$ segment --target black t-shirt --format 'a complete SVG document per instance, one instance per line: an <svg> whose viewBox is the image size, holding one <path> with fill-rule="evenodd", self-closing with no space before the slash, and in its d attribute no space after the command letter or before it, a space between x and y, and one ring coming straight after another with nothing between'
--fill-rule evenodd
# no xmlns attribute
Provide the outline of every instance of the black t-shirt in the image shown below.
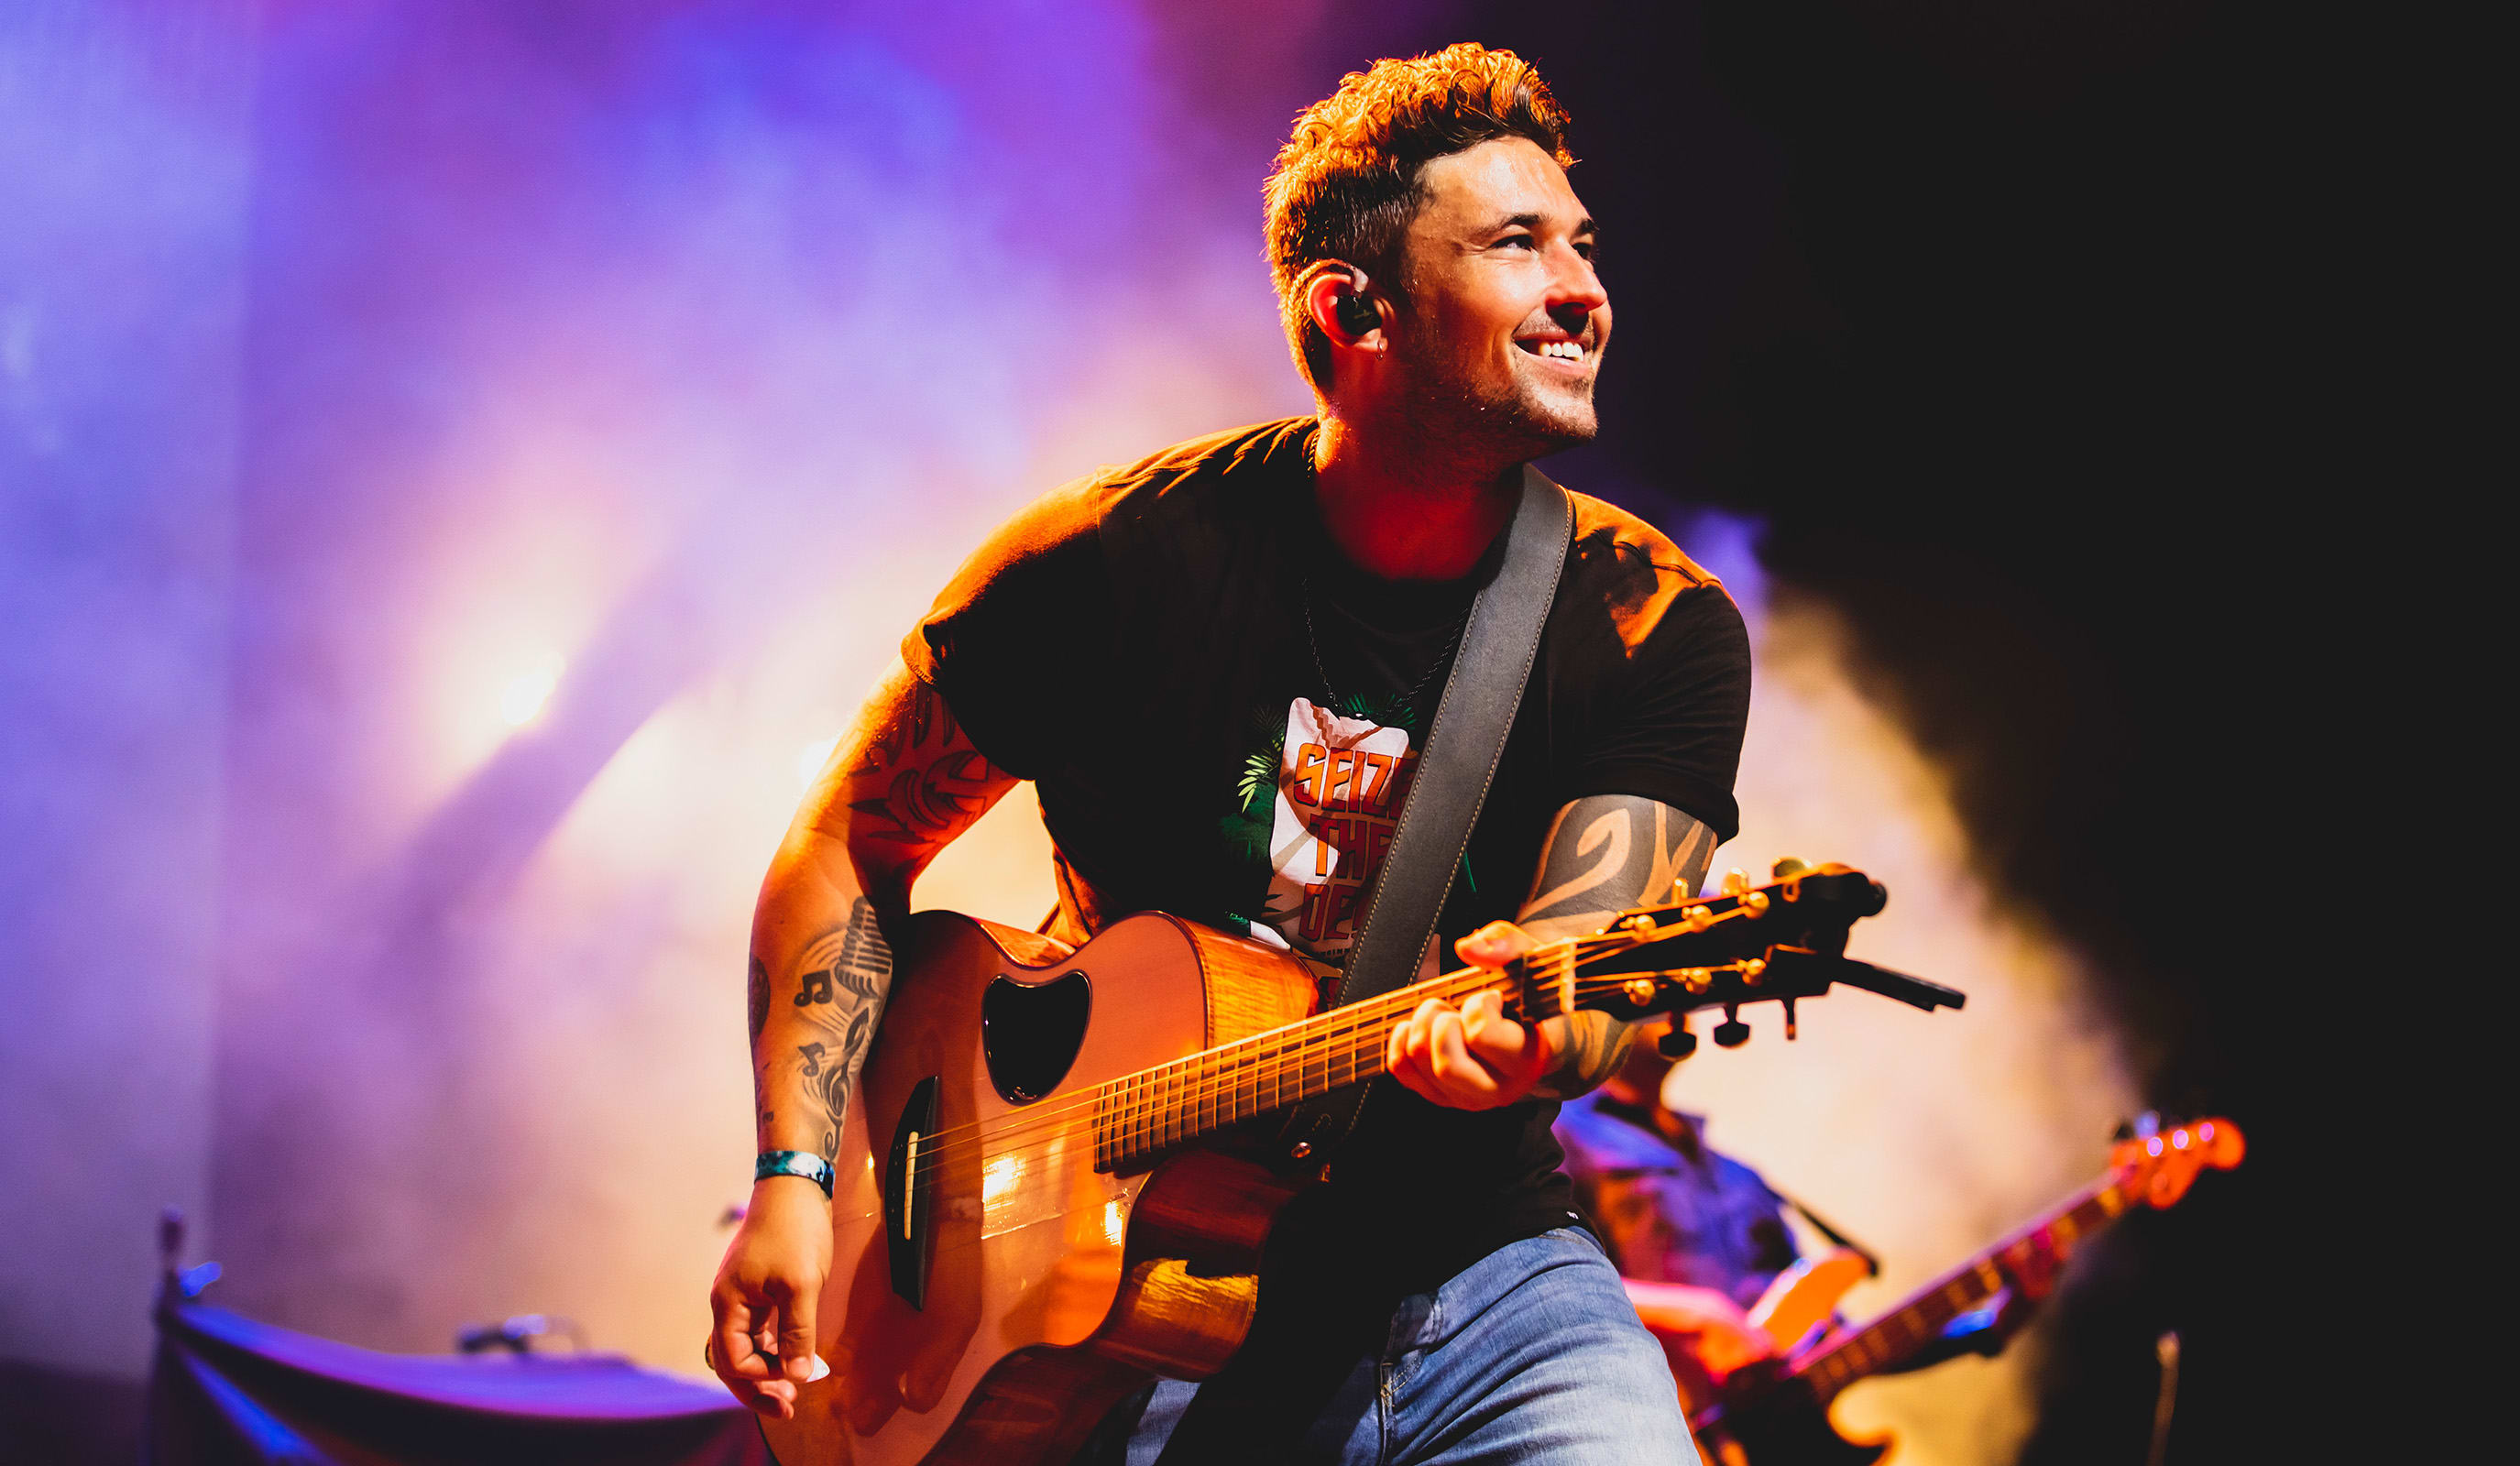
<svg viewBox="0 0 2520 1466"><path fill-rule="evenodd" d="M1356 904L1386 845L1471 596L1496 570L1501 545L1467 578L1448 584L1385 583L1356 569L1325 539L1309 459L1315 420L1298 418L1199 438L1058 488L1015 514L963 567L902 647L909 668L945 697L979 751L1005 771L1034 780L1057 854L1060 908L1050 929L1074 941L1134 911L1164 910L1299 952L1328 984L1353 938ZM1738 821L1732 791L1750 685L1742 618L1720 585L1653 528L1608 504L1576 493L1574 538L1516 721L1427 959L1430 974L1461 934L1518 911L1554 812L1586 794L1636 794L1679 808L1730 838ZM1314 1241L1412 1286L1428 1286L1490 1248L1573 1219L1547 1100L1474 1113L1436 1106L1387 1079L1378 1081L1327 1186L1308 1194L1273 1239L1273 1257Z"/></svg>

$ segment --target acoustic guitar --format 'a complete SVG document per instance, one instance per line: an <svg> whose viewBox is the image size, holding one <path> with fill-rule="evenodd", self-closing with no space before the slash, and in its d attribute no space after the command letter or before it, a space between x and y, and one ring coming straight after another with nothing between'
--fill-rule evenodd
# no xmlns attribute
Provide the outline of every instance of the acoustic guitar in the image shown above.
<svg viewBox="0 0 2520 1466"><path fill-rule="evenodd" d="M2138 1207L2169 1208L2181 1201L2202 1170L2235 1168L2245 1153L2243 1134L2228 1119L2212 1119L2162 1131L2148 1120L2114 1147L2109 1173L1998 1243L1932 1281L1862 1328L1831 1335L1791 1357L1780 1372L1742 1371L1725 1401L1694 1412L1692 1425L1710 1455L1726 1466L1868 1466L1891 1448L1887 1438L1858 1442L1839 1434L1826 1418L1827 1407L1840 1392L1859 1380L1908 1361L1939 1339L1954 1321L1982 1307L2007 1286L2044 1296L2057 1268L2084 1239L2123 1213ZM1781 1274L1751 1311L1750 1320L1788 1350L1832 1314L1839 1298L1868 1271L1859 1255L1840 1249Z"/></svg>
<svg viewBox="0 0 2520 1466"><path fill-rule="evenodd" d="M1321 1175L1328 1156L1276 1139L1275 1111L1381 1074L1389 1032L1426 999L1498 990L1509 1014L1526 1023L1586 1007L1625 1016L1724 1007L1719 1044L1747 1037L1735 1010L1760 1001L1797 1002L1845 983L1929 1009L1962 1002L1957 991L1843 957L1849 927L1881 909L1887 894L1861 872L1836 865L1791 870L1766 887L1729 880L1726 894L1627 911L1601 932L1544 945L1503 972L1466 968L1316 1015L1313 975L1291 955L1159 912L1128 916L1078 949L945 911L915 915L897 946L897 981L840 1136L833 1203L835 1258L817 1319L830 1377L801 1388L794 1419L761 1424L784 1466L1061 1463L1112 1405L1157 1374L1198 1380L1221 1368L1242 1342L1258 1304L1258 1261L1279 1209Z"/></svg>

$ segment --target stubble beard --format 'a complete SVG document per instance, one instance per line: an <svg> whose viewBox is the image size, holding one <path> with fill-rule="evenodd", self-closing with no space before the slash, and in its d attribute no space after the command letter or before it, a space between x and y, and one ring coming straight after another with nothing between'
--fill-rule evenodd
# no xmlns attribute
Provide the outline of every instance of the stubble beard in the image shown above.
<svg viewBox="0 0 2520 1466"><path fill-rule="evenodd" d="M1420 359L1408 364L1407 393L1425 437L1468 455L1509 464L1523 462L1592 441L1599 431L1591 378L1556 389L1519 375L1503 383L1455 370L1448 353L1435 353L1435 360Z"/></svg>

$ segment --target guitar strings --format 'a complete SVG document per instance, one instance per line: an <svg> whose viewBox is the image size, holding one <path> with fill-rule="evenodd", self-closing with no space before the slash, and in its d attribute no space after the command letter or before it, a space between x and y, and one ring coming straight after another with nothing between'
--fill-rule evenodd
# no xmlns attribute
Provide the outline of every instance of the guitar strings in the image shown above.
<svg viewBox="0 0 2520 1466"><path fill-rule="evenodd" d="M1356 1066L1350 1075L1325 1088L1339 1088L1382 1072L1380 1050L1400 1014L1429 996L1459 997L1497 987L1502 979L1491 969L1465 968L1385 997L1333 1011L1355 1016L1298 1036L1276 1030L1088 1090L1067 1091L1075 1097L1056 1106L1036 1107L990 1122L973 1122L935 1133L940 1143L922 1146L916 1176L958 1159L969 1146L1049 1130L1079 1130L1080 1111L1095 1109L1098 1128L1107 1120L1114 1148L1153 1150L1188 1141L1231 1122L1206 1118L1207 1107L1249 1088L1253 1094L1292 1071L1300 1082L1315 1062L1323 1062L1325 1075L1343 1055ZM1578 993L1600 992L1635 980L1637 973L1574 979ZM997 1149L997 1158L1052 1144L1056 1136ZM1271 1038L1287 1039L1273 1049L1236 1056L1232 1051ZM1556 1000L1562 982L1541 983L1540 995ZM1374 1042L1360 1045L1353 1041L1378 1027ZM1253 1112L1262 1114L1295 1100L1278 1100ZM1526 1013L1525 1018L1544 1019L1556 1012ZM1184 1133L1157 1139L1176 1127ZM1164 1076L1175 1065L1189 1066Z"/></svg>
<svg viewBox="0 0 2520 1466"><path fill-rule="evenodd" d="M1217 1082L1229 1071L1248 1071L1258 1080L1273 1060L1279 1073L1330 1050L1400 1012L1402 999L1412 1007L1449 985L1463 993L1496 983L1495 974L1473 967L1340 1009L1341 1021L1313 1027L1318 1018L1311 1018L1088 1088L1063 1091L1012 1115L947 1128L922 1138L920 1166L939 1163L967 1146L1033 1130L1110 1105L1112 1119L1129 1129L1193 1097L1224 1092ZM1252 1046L1273 1037L1282 1040L1275 1049ZM1463 986L1462 978L1478 973L1480 981ZM1312 1031L1293 1037L1287 1031L1301 1026Z"/></svg>
<svg viewBox="0 0 2520 1466"><path fill-rule="evenodd" d="M1199 1110L1227 1092L1238 1094L1248 1081L1236 1079L1228 1087L1219 1068L1195 1072L1190 1088L1161 1092L1149 1089L1143 1098L1125 1098L1116 1114L1088 1117L1078 1113L1100 1102L1095 1100L1067 1104L1049 1114L1034 1112L956 1128L967 1132L978 1126L982 1132L931 1149L923 1144L912 1179L959 1160L975 1143L989 1161L1045 1150L1061 1137L1051 1131L1082 1135L1092 1130L1111 1150L1149 1153L1192 1141L1234 1121L1204 1119ZM1339 1088L1382 1074L1382 1044L1387 1042L1388 1028L1374 1043L1347 1049L1357 1068L1326 1088ZM1284 1051L1294 1057L1288 1068L1338 1059L1335 1039L1297 1045ZM1595 991L1622 984L1630 977L1578 980L1578 988ZM1374 1024L1341 1026L1341 1034L1350 1040ZM1251 1112L1257 1116L1298 1101L1289 1097ZM989 1142L1017 1137L1020 1142L992 1149ZM1400 1012L1396 1006L1386 1013L1386 1021ZM1482 984L1470 984L1461 990L1471 991ZM1554 1013L1525 1015L1544 1019Z"/></svg>
<svg viewBox="0 0 2520 1466"><path fill-rule="evenodd" d="M1214 1128L1200 1123L1195 1109L1226 1093L1228 1075L1238 1093L1246 1071L1255 1089L1264 1076L1257 1071L1274 1059L1277 1079L1292 1066L1298 1073L1317 1058L1331 1059L1366 1029L1389 1024L1401 1010L1433 996L1457 997L1498 985L1502 976L1494 969L1462 968L1378 998L1332 1010L1342 1021L1325 1024L1321 1014L1086 1089L1066 1091L1064 1103L1031 1105L1017 1115L950 1127L922 1139L921 1165L941 1164L969 1144L1072 1123L1078 1110L1111 1104L1113 1127L1124 1136L1166 1130L1188 1112L1192 1134ZM1568 967L1599 955L1646 945L1634 935L1613 930L1565 939L1533 951L1522 961ZM1572 980L1578 992L1598 991L1633 980L1637 973ZM1540 995L1554 1000L1566 977L1533 983ZM1711 915L1717 923L1747 914L1737 908Z"/></svg>
<svg viewBox="0 0 2520 1466"><path fill-rule="evenodd" d="M1018 1113L1033 1116L1055 1112L1051 1101L1067 1100L1054 1109L1061 1111L1124 1096L1132 1086L1147 1087L1179 1081L1205 1068L1245 1065L1353 1035L1375 1015L1394 1011L1404 1002L1411 1006L1467 979L1476 979L1475 987L1494 984L1503 975L1492 969L1466 967L1355 1003L1298 1019L1290 1023L1112 1080L1091 1088L1062 1091ZM1574 947L1599 938L1570 938L1538 950L1522 960L1544 955L1552 963L1571 956ZM978 1120L943 1130L922 1139L943 1141L966 1131L1002 1125L1018 1118L1011 1115L996 1122ZM1275 1042L1277 1048L1258 1047Z"/></svg>
<svg viewBox="0 0 2520 1466"><path fill-rule="evenodd" d="M1793 1358L1787 1373L1790 1378L1809 1378L1829 1396L1879 1367L1877 1361L1890 1359L1940 1336L1941 1328L1966 1305L1980 1303L2012 1282L2007 1274L1994 1288L1986 1285L1979 1270L2010 1257L2042 1233L2053 1230L2058 1222L2097 1204L2104 1209L2103 1221L2133 1207L2122 1168L2113 1168L2111 1176L2079 1189L2046 1210L2038 1220L2012 1232L1973 1258L1951 1268L1914 1290L1906 1300L1867 1323ZM1852 1373L1842 1381L1827 1367L1836 1359L1847 1358ZM1963 1283L1974 1284L1963 1303L1949 1298L1951 1288ZM1934 1320L1938 1312L1943 1316L1920 1327L1910 1323L1911 1317Z"/></svg>
<svg viewBox="0 0 2520 1466"><path fill-rule="evenodd" d="M1274 1057L1282 1060L1290 1044L1300 1063L1396 1013L1399 1005L1471 979L1464 993L1495 985L1501 975L1496 969L1464 968L1331 1011L1357 1018L1325 1028L1317 1027L1328 1014L1319 1014L1087 1089L1068 1091L1066 1103L1028 1106L1022 1116L970 1122L926 1135L921 1160L948 1155L966 1144L1062 1122L1080 1108L1114 1103L1123 1117L1134 1107L1142 1110L1120 1129L1133 1133L1141 1120L1178 1115L1184 1095L1156 1095L1156 1087L1189 1083L1200 1102L1223 1089L1207 1088L1227 1074ZM1622 914L1622 921L1666 909L1692 911L1684 930L1664 932L1657 926L1641 933L1616 926L1541 945L1518 959L1527 978L1535 960L1561 969L1556 981L1532 985L1552 997L1554 988L1598 989L1633 979L1634 974L1601 979L1576 979L1572 969L1599 955L1704 933L1715 926L1759 915L1736 895L1697 904L1684 900ZM1274 1039L1282 1045L1275 1051L1236 1052Z"/></svg>
<svg viewBox="0 0 2520 1466"><path fill-rule="evenodd" d="M1379 997L1315 1015L1086 1089L1061 1091L1072 1099L1058 1106L1040 1102L1022 1112L1028 1116L1049 1116L1115 1098L1126 1108L1131 1085L1146 1088L1273 1056L1267 1051L1236 1052L1274 1040L1300 1048L1333 1044L1360 1031L1356 1020L1317 1028L1332 1013L1366 1018L1371 1012L1386 1017L1400 1004L1420 1001L1440 989L1473 979L1466 991L1494 985L1502 975L1497 969L1464 967ZM1538 966L1567 968L1559 980L1543 980L1534 985L1551 996L1573 968L1604 955L1701 933L1718 925L1757 914L1737 904L1738 898L1718 898L1737 903L1718 911L1706 903L1704 919L1681 931L1641 933L1611 928L1543 944L1518 959L1526 976ZM995 1134L1016 1117L1005 1117L999 1122L976 1121L939 1131L923 1140L938 1141L983 1126ZM1599 979L1574 979L1579 989L1602 986ZM1628 981L1634 973L1608 979L1612 983ZM952 1147L948 1141L935 1147L940 1152Z"/></svg>
<svg viewBox="0 0 2520 1466"><path fill-rule="evenodd" d="M1391 993L1334 1009L1084 1089L1049 1096L1065 1104L1036 1103L1017 1115L947 1128L922 1139L936 1142L934 1152L949 1151L962 1133L977 1129L994 1135L1026 1118L1042 1118L1111 1100L1125 1109L1141 1103L1136 1090L1151 1101L1155 1088L1189 1081L1199 1086L1227 1071L1333 1045L1431 996L1454 996L1496 985L1505 975L1494 969L1464 967ZM1538 957L1546 967L1589 959L1582 948L1625 950L1641 944L1623 933L1596 933L1546 945L1521 959L1527 966ZM1557 984L1552 981L1542 984L1553 998ZM1276 1048L1257 1047L1275 1041ZM922 1143L922 1157L932 1151Z"/></svg>

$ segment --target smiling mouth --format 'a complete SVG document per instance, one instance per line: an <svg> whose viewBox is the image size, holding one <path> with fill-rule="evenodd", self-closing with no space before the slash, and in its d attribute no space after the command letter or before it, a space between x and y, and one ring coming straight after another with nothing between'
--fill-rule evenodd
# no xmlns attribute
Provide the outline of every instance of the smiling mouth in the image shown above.
<svg viewBox="0 0 2520 1466"><path fill-rule="evenodd" d="M1524 353L1572 364L1581 364L1587 353L1582 344L1574 339L1523 338L1514 342Z"/></svg>

